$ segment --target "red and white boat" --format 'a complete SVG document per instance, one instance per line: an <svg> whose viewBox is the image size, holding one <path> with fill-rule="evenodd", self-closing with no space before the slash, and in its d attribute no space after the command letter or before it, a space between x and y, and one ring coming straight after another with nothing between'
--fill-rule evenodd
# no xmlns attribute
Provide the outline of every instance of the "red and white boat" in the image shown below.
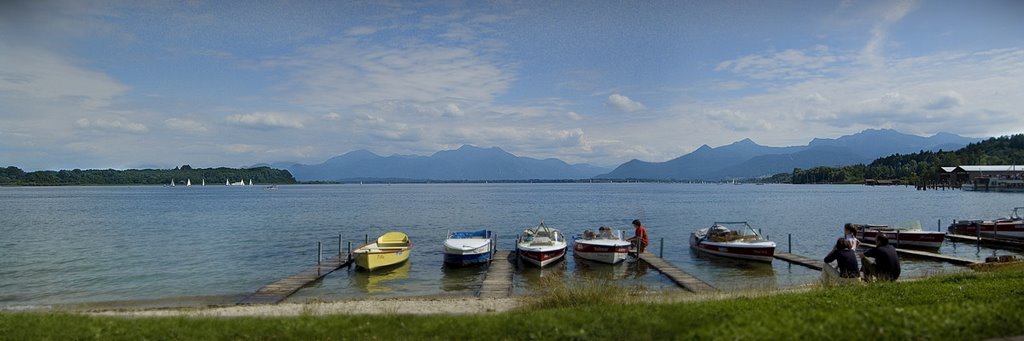
<svg viewBox="0 0 1024 341"><path fill-rule="evenodd" d="M917 227L905 228L895 227L891 227L887 225L867 225L853 224L857 229L856 238L862 242L875 244L877 235L882 233L889 239L889 244L898 247L940 248L945 238L945 233L937 231L924 231Z"/></svg>
<svg viewBox="0 0 1024 341"><path fill-rule="evenodd" d="M581 258L594 261L611 264L616 264L625 260L628 254L631 243L622 239L622 231L618 230L613 230L607 227L601 227L597 233L588 230L574 238L574 255Z"/></svg>
<svg viewBox="0 0 1024 341"><path fill-rule="evenodd" d="M566 252L567 244L559 230L548 227L542 223L536 227L526 230L518 236L516 246L519 257L532 264L543 267L558 260L563 258Z"/></svg>
<svg viewBox="0 0 1024 341"><path fill-rule="evenodd" d="M981 236L993 237L1024 238L1024 220L1019 214L1020 211L1024 211L1024 207L1015 207L1009 217L998 218L993 220L961 220L955 221L949 226L948 230L950 233L973 236L980 234Z"/></svg>
<svg viewBox="0 0 1024 341"><path fill-rule="evenodd" d="M715 222L711 227L701 229L691 233L690 242L691 247L698 251L720 256L766 262L772 262L776 243L765 239L746 222ZM725 226L733 226L733 230Z"/></svg>

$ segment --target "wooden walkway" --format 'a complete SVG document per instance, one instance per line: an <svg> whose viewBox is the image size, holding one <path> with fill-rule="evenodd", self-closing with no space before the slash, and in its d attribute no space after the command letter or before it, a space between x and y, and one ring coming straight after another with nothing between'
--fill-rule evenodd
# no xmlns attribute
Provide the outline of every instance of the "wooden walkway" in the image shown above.
<svg viewBox="0 0 1024 341"><path fill-rule="evenodd" d="M975 236L964 235L949 233L947 233L946 238L951 241L960 242L979 243L982 245L992 247L998 247L1014 249L1024 250L1024 240L1014 240L1002 238L982 237L979 238Z"/></svg>
<svg viewBox="0 0 1024 341"><path fill-rule="evenodd" d="M789 262L795 264L804 266L815 270L822 271L823 267L826 264L821 260L816 260L812 259L799 255L784 252L780 252L776 251L774 254L775 258Z"/></svg>
<svg viewBox="0 0 1024 341"><path fill-rule="evenodd" d="M350 265L351 261L346 253L324 261L310 269L265 286L261 288L254 293L242 299L236 304L277 304L303 287L342 267Z"/></svg>
<svg viewBox="0 0 1024 341"><path fill-rule="evenodd" d="M488 267L486 275L476 296L483 298L498 298L511 296L513 283L512 280L515 256L513 252L509 251L496 251L491 262Z"/></svg>
<svg viewBox="0 0 1024 341"><path fill-rule="evenodd" d="M686 290L696 293L705 293L718 291L717 289L705 282L691 275L672 265L666 261L651 253L645 251L639 254L639 259L645 262L667 276L671 280Z"/></svg>
<svg viewBox="0 0 1024 341"><path fill-rule="evenodd" d="M909 255L918 257L927 258L934 260L943 261L960 265L968 265L980 263L979 261L952 256L939 254L938 253L923 251L900 248L896 248L897 253L905 255ZM862 246L870 248L876 247L875 245L866 243L861 243Z"/></svg>

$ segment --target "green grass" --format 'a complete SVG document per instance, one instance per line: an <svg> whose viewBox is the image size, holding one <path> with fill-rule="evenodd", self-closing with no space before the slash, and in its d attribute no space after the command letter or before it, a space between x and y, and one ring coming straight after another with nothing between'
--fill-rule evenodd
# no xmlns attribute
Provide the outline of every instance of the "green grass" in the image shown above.
<svg viewBox="0 0 1024 341"><path fill-rule="evenodd" d="M100 317L62 313L0 313L0 339L32 340L37 339L290 339L440 339L451 340L480 339L757 339L781 340L804 339L980 339L1024 334L1024 267L991 272L948 275L912 282L817 288L806 292L769 295L758 294L728 298L669 304L632 303L624 304L613 301L600 301L596 303L572 302L572 307L541 308L550 304L589 296L595 288L578 290L546 303L529 303L520 310L500 314L457 316L414 316L390 314L381 316L308 316L281 318L132 318ZM626 289L608 289L620 293Z"/></svg>

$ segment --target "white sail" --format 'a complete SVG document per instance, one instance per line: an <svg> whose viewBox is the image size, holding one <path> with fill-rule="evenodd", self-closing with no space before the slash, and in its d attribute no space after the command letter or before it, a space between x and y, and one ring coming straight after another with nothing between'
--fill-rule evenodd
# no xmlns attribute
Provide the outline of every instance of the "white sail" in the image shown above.
<svg viewBox="0 0 1024 341"><path fill-rule="evenodd" d="M251 186L253 185L253 182L251 178L248 185Z"/></svg>
<svg viewBox="0 0 1024 341"><path fill-rule="evenodd" d="M205 179L203 179L202 182L202 186L205 186Z"/></svg>
<svg viewBox="0 0 1024 341"><path fill-rule="evenodd" d="M175 186L174 179L172 179L170 185L172 187L174 187Z"/></svg>
<svg viewBox="0 0 1024 341"><path fill-rule="evenodd" d="M225 185L228 186L230 185L229 179L228 181L226 178L225 183Z"/></svg>
<svg viewBox="0 0 1024 341"><path fill-rule="evenodd" d="M187 181L186 186L190 186L192 185L190 179L187 179Z"/></svg>

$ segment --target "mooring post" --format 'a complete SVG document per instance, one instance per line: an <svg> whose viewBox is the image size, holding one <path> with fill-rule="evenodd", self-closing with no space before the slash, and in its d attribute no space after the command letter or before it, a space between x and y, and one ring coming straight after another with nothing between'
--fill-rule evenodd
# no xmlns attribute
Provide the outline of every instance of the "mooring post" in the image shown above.
<svg viewBox="0 0 1024 341"><path fill-rule="evenodd" d="M322 242L320 241L317 242L317 246L318 252L317 251L318 256L317 259L317 263L319 266L322 262Z"/></svg>
<svg viewBox="0 0 1024 341"><path fill-rule="evenodd" d="M941 219L938 219L937 224L937 231L941 232Z"/></svg>
<svg viewBox="0 0 1024 341"><path fill-rule="evenodd" d="M788 239L787 245L788 247L788 253L792 253L792 242L791 233L787 233Z"/></svg>
<svg viewBox="0 0 1024 341"><path fill-rule="evenodd" d="M981 228L980 224L974 224L976 231L976 239L977 237L976 246L977 252L981 253L980 252L980 246L981 242L980 235L980 228Z"/></svg>
<svg viewBox="0 0 1024 341"><path fill-rule="evenodd" d="M348 241L347 248L348 249L347 256L347 261L351 261L352 253L352 248L351 241Z"/></svg>
<svg viewBox="0 0 1024 341"><path fill-rule="evenodd" d="M659 257L662 258L663 258L664 244L664 238L661 238L660 241Z"/></svg>
<svg viewBox="0 0 1024 341"><path fill-rule="evenodd" d="M366 244L370 244L368 242L368 234L365 234L364 237L364 245Z"/></svg>
<svg viewBox="0 0 1024 341"><path fill-rule="evenodd" d="M896 232L896 247L900 247L900 230L897 229ZM879 233L881 233L880 231ZM877 244L877 241L876 242Z"/></svg>

